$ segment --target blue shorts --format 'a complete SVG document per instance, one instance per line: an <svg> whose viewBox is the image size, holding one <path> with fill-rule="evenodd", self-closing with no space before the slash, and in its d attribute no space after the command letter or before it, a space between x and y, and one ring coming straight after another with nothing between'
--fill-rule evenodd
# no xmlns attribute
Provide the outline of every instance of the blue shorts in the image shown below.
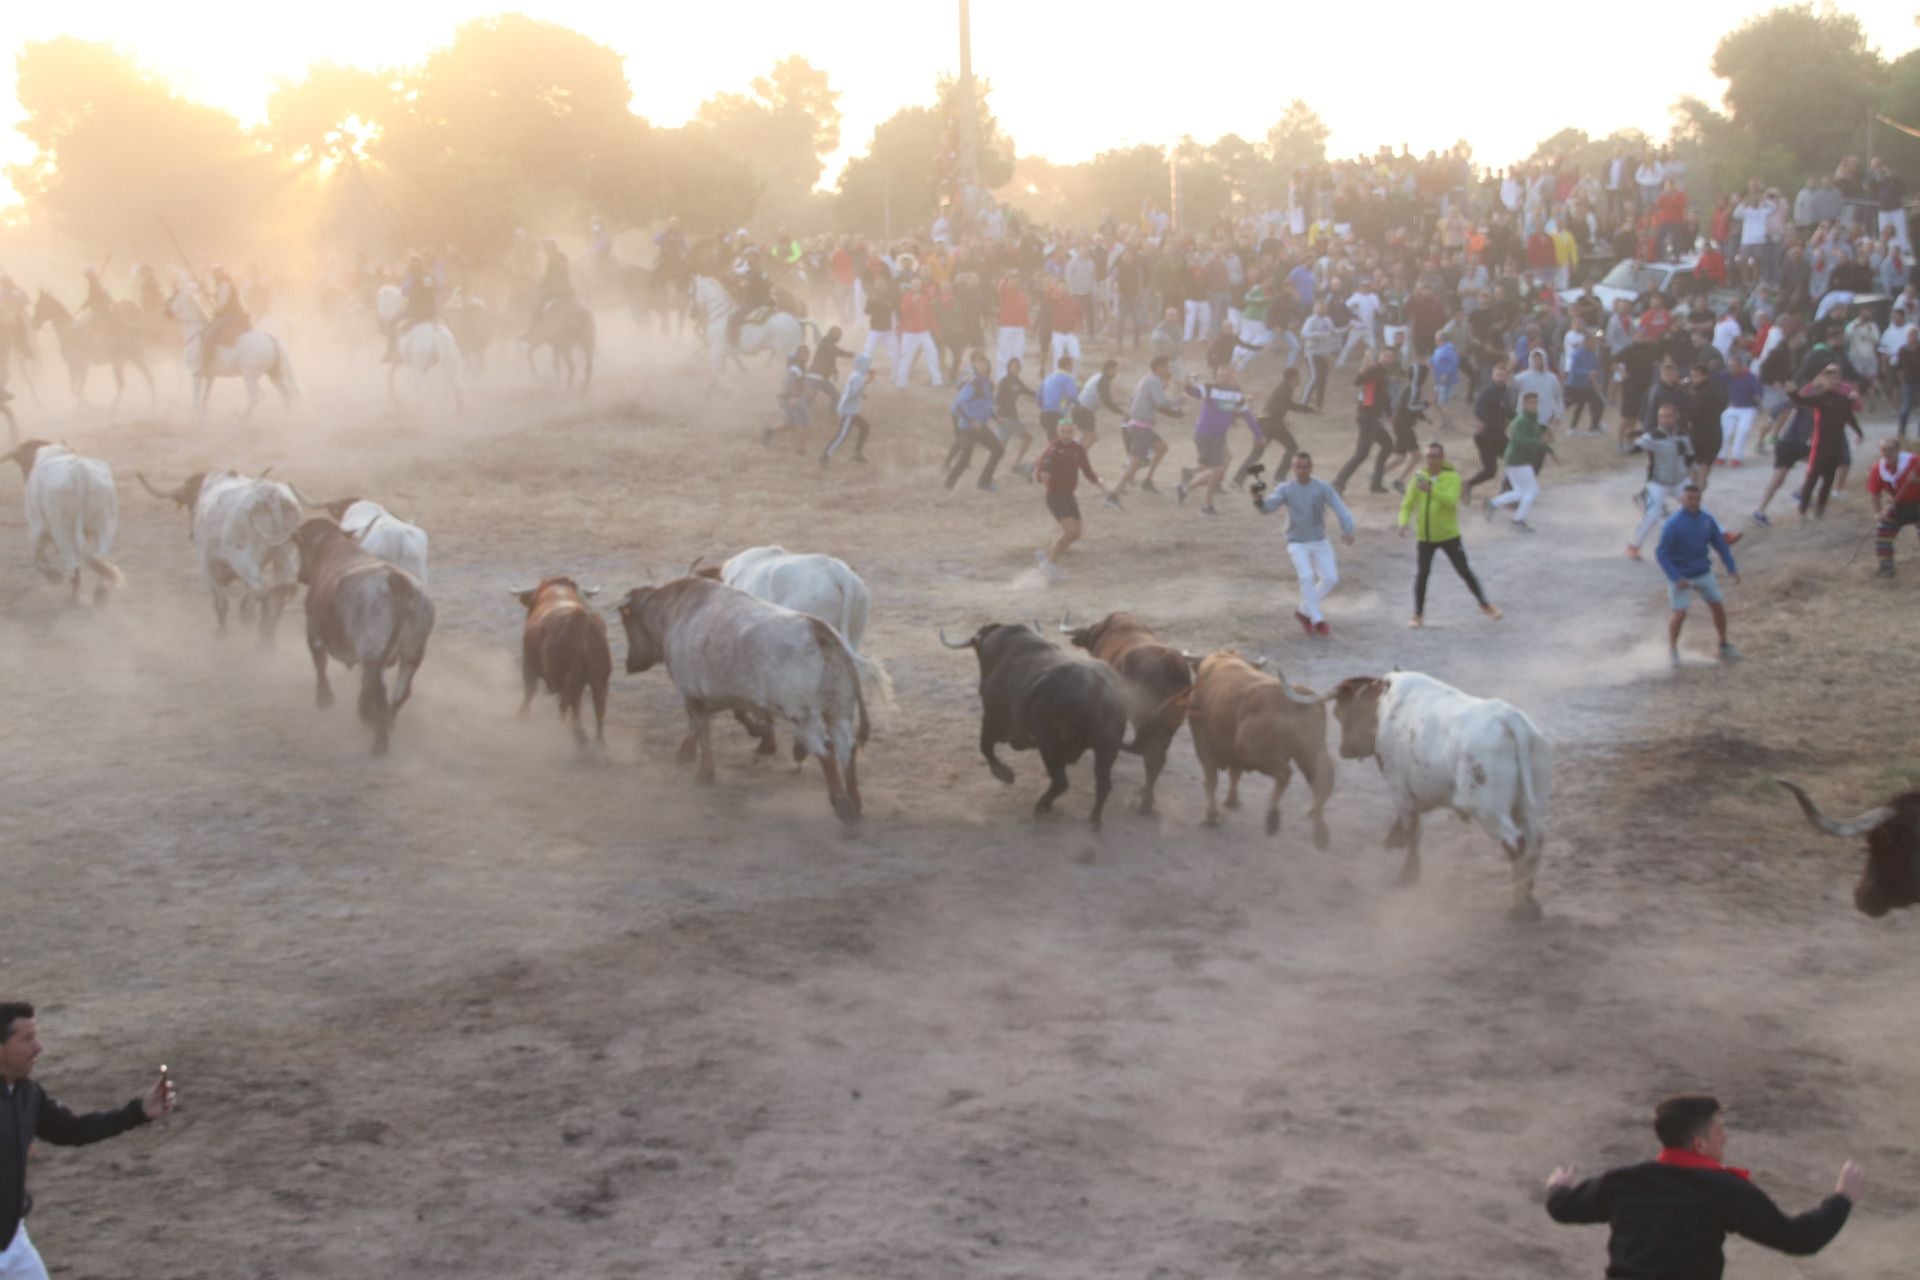
<svg viewBox="0 0 1920 1280"><path fill-rule="evenodd" d="M1702 601L1708 604L1720 604L1723 600L1723 594L1711 570L1693 579L1684 579L1669 582L1669 594L1672 611L1676 613L1686 613L1690 602L1690 593L1697 594Z"/></svg>

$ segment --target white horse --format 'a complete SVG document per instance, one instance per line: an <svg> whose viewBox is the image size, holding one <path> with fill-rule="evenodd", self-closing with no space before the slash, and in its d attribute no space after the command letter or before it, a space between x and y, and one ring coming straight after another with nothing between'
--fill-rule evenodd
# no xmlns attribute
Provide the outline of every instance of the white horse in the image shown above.
<svg viewBox="0 0 1920 1280"><path fill-rule="evenodd" d="M694 303L705 317L707 351L713 381L717 382L720 370L729 357L738 363L741 356L770 352L784 361L815 326L785 311L775 310L762 322L741 324L737 344L728 344L729 320L739 305L720 282L708 276L696 275L693 284Z"/></svg>
<svg viewBox="0 0 1920 1280"><path fill-rule="evenodd" d="M436 368L442 371L456 407L464 411L464 402L458 380L462 359L458 342L450 328L437 320L414 322L397 336L394 345L400 362L389 366L389 393L396 407L401 406L394 380L402 363L414 371L417 396L424 399L428 375ZM376 295L376 313L383 330L406 322L401 318L407 301L400 288L391 284L380 287Z"/></svg>
<svg viewBox="0 0 1920 1280"><path fill-rule="evenodd" d="M259 379L264 376L272 381L289 413L299 390L285 348L278 338L264 329L251 328L213 350L211 362L203 360L202 338L210 319L197 297L185 288L175 291L167 303L166 314L181 325L185 337L183 357L192 381L196 421L204 421L206 405L214 378L239 376L244 379L248 400L243 421L250 417L260 400Z"/></svg>

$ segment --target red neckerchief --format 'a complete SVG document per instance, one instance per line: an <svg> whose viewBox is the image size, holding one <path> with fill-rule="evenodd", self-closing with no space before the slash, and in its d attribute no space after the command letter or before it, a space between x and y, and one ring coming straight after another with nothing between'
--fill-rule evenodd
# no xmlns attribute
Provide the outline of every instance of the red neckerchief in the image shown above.
<svg viewBox="0 0 1920 1280"><path fill-rule="evenodd" d="M1657 1164L1693 1169L1702 1169L1730 1173L1744 1180L1750 1179L1749 1169L1727 1166L1708 1157L1686 1150L1666 1148L1659 1153Z"/></svg>

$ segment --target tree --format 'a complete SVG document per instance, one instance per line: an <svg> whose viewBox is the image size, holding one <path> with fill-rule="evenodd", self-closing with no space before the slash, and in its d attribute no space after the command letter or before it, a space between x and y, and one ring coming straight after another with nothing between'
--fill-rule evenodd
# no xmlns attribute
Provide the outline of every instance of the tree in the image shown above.
<svg viewBox="0 0 1920 1280"><path fill-rule="evenodd" d="M397 113L396 74L322 62L311 65L301 80L280 80L268 100L265 134L270 146L294 166L328 169L349 158L363 158L382 125Z"/></svg>
<svg viewBox="0 0 1920 1280"><path fill-rule="evenodd" d="M753 80L751 96L723 93L703 103L695 119L709 129L715 145L746 163L773 189L799 196L813 189L824 170L824 157L838 147L840 136L839 94L830 87L827 75L796 55L778 62L769 76Z"/></svg>
<svg viewBox="0 0 1920 1280"><path fill-rule="evenodd" d="M1911 128L1920 128L1920 49L1916 49L1895 60L1888 69L1879 111L1889 118ZM1920 175L1920 139L1883 125L1876 125L1874 132L1874 149L1887 158L1892 165L1912 180Z"/></svg>
<svg viewBox="0 0 1920 1280"><path fill-rule="evenodd" d="M1742 191L1749 179L1756 176L1790 194L1798 187L1797 164L1793 153L1779 144L1759 141L1728 118L1694 97L1684 97L1672 108L1675 121L1670 141L1677 153L1687 162L1689 175L1704 173L1711 191L1715 194Z"/></svg>
<svg viewBox="0 0 1920 1280"><path fill-rule="evenodd" d="M1174 148L1179 196L1179 221L1182 229L1191 231L1206 230L1229 209L1233 195L1232 179L1211 150L1187 136Z"/></svg>
<svg viewBox="0 0 1920 1280"><path fill-rule="evenodd" d="M1831 169L1841 156L1862 143L1867 112L1879 102L1886 66L1869 45L1858 18L1831 8L1803 3L1777 9L1752 19L1718 42L1711 67L1715 75L1727 81L1725 100L1732 122L1751 144L1764 143L1784 148L1805 171Z"/></svg>
<svg viewBox="0 0 1920 1280"><path fill-rule="evenodd" d="M1112 213L1124 223L1135 221L1146 202L1152 201L1164 208L1170 196L1170 177L1167 157L1161 148L1143 144L1130 148L1099 153L1087 164L1089 200L1085 212Z"/></svg>
<svg viewBox="0 0 1920 1280"><path fill-rule="evenodd" d="M1317 166L1324 163L1329 129L1317 114L1302 100L1296 98L1290 102L1283 117L1268 129L1266 139L1269 158L1283 181L1300 168Z"/></svg>
<svg viewBox="0 0 1920 1280"><path fill-rule="evenodd" d="M851 161L839 180L839 207L843 222L868 231L884 231L890 226L898 233L928 224L940 202L949 196L958 182L957 85L944 75L936 82L937 107L905 107L875 129L867 154ZM1012 141L1001 133L988 105L989 86L982 80L976 91L976 125L979 186L994 191L1012 180L1016 161Z"/></svg>
<svg viewBox="0 0 1920 1280"><path fill-rule="evenodd" d="M25 46L18 59L18 98L26 117L18 127L37 149L32 160L8 170L31 218L93 246L108 246L153 257L169 251L155 215L166 218L195 249L254 247L271 220L282 190L280 166L228 114L183 98L110 45L63 37Z"/></svg>

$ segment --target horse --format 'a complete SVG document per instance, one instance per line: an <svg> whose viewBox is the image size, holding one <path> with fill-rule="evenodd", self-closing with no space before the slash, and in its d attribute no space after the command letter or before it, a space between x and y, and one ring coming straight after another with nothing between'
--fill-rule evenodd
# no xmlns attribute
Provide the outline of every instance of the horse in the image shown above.
<svg viewBox="0 0 1920 1280"><path fill-rule="evenodd" d="M133 334L109 317L94 316L77 323L65 306L43 289L38 294L31 316L33 328L48 324L53 327L63 359L68 366L70 387L76 401L85 404L84 389L90 367L102 364L111 366L116 382L116 391L110 410L117 410L125 387L124 368L130 365L139 371L148 384L151 402L157 402L157 392L151 372Z"/></svg>
<svg viewBox="0 0 1920 1280"><path fill-rule="evenodd" d="M742 356L769 352L783 359L791 355L809 332L815 332L812 324L785 311L775 310L763 321L742 323L739 328L737 345L728 344L729 319L739 306L730 293L719 281L709 276L696 275L693 284L694 303L705 318L707 350L711 373L710 386L717 383L722 366L730 357L739 367Z"/></svg>
<svg viewBox="0 0 1920 1280"><path fill-rule="evenodd" d="M584 373L580 390L585 391L590 384L593 372L596 325L591 311L576 297L556 298L535 313L525 337L529 367L537 378L541 375L534 358L536 351L544 345L552 352L553 372L558 373L563 363L565 370L564 387L571 389L576 373L574 351L577 347L584 356Z"/></svg>
<svg viewBox="0 0 1920 1280"><path fill-rule="evenodd" d="M451 329L437 320L408 322L401 317L407 301L400 288L386 284L377 291L376 313L383 328L389 329L402 324L408 326L395 337L394 349L400 359L389 367L389 392L395 407L401 406L394 380L402 363L414 371L417 392L423 399L428 374L437 367L443 372L457 408L464 411L464 403L457 379L462 362L460 347Z"/></svg>
<svg viewBox="0 0 1920 1280"><path fill-rule="evenodd" d="M0 313L0 404L4 401L4 390L10 368L16 361L35 405L40 403L33 370L36 357L29 320L24 306L16 318Z"/></svg>
<svg viewBox="0 0 1920 1280"><path fill-rule="evenodd" d="M192 381L196 422L204 422L206 405L214 378L239 376L244 379L248 400L242 421L248 420L260 400L259 379L265 375L280 393L289 414L299 391L285 348L279 339L265 329L251 328L215 348L210 364L202 359L202 336L210 321L198 299L185 288L176 290L167 302L167 315L179 324L184 335L183 357Z"/></svg>
<svg viewBox="0 0 1920 1280"><path fill-rule="evenodd" d="M450 295L443 309L444 323L453 333L469 373L476 376L485 369L489 350L497 337L499 327L496 314L481 294L457 287Z"/></svg>

